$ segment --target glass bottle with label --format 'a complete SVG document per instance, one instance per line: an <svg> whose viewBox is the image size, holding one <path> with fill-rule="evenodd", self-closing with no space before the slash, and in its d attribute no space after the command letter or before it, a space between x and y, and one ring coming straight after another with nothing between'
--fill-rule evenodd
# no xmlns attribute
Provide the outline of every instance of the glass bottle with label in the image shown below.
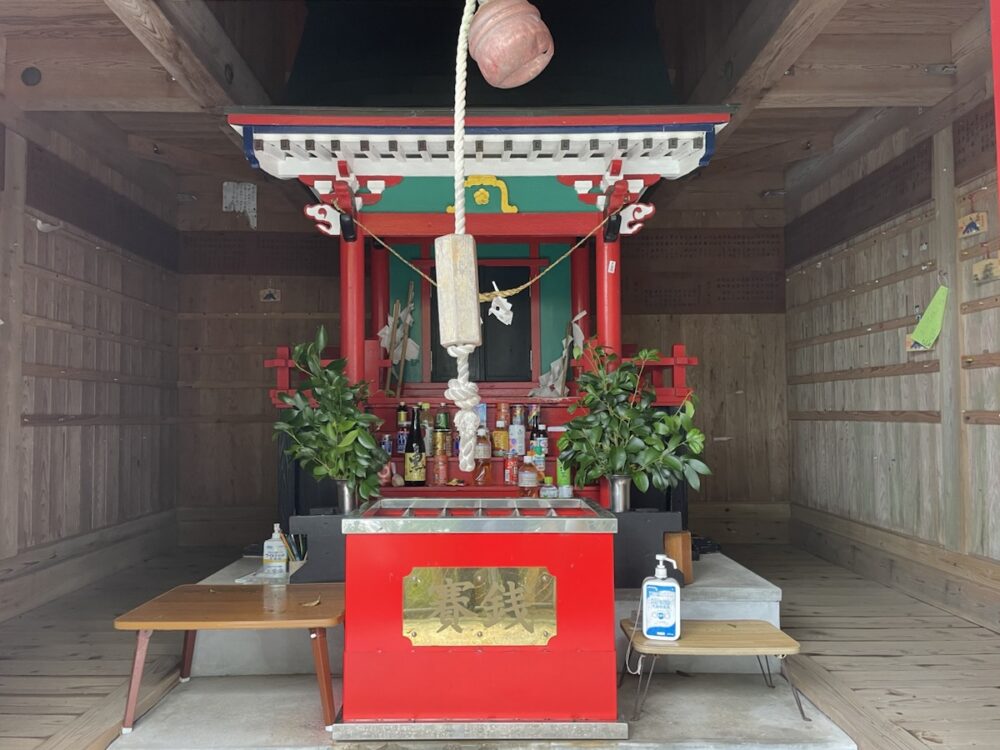
<svg viewBox="0 0 1000 750"><path fill-rule="evenodd" d="M492 448L494 457L498 457L505 458L509 452L510 448L509 443L509 435L505 421L497 420L495 429L492 433Z"/></svg>
<svg viewBox="0 0 1000 750"><path fill-rule="evenodd" d="M406 445L409 432L409 420L410 416L405 401L401 401L396 413L396 417L397 427L395 445L395 452L400 455L405 454Z"/></svg>
<svg viewBox="0 0 1000 750"><path fill-rule="evenodd" d="M404 481L406 486L425 486L427 478L427 456L421 423L421 410L419 406L413 408L411 420L404 453Z"/></svg>
<svg viewBox="0 0 1000 750"><path fill-rule="evenodd" d="M421 414L420 419L425 448L426 455L433 455L433 433L431 421L430 404L425 402L420 404L421 410Z"/></svg>
<svg viewBox="0 0 1000 750"><path fill-rule="evenodd" d="M480 426L477 431L477 437L474 455L476 463L474 470L474 484L480 486L492 484L492 449L489 437L485 427Z"/></svg>
<svg viewBox="0 0 1000 750"><path fill-rule="evenodd" d="M518 476L519 495L522 497L539 497L540 491L538 473L534 465L532 456L529 455L524 457Z"/></svg>

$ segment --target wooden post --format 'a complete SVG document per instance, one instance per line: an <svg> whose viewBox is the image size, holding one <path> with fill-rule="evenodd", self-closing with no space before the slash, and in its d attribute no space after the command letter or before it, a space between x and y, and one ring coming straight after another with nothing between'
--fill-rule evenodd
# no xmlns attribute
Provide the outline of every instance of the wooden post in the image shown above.
<svg viewBox="0 0 1000 750"><path fill-rule="evenodd" d="M940 368L941 455L940 496L942 542L950 549L964 552L968 551L967 531L968 503L967 461L966 430L963 423L963 387L964 373L961 366L964 332L960 308L963 284L957 246L957 212L955 202L955 188L953 132L950 126L933 135L932 188L937 218L932 226L931 243L937 254L940 281L950 289L941 333L937 345Z"/></svg>
<svg viewBox="0 0 1000 750"><path fill-rule="evenodd" d="M22 397L22 272L27 145L23 137L0 126L0 137L5 139L3 189L0 193L0 322L0 449L0 530L0 559L11 557L17 553L18 542L21 456L20 452Z"/></svg>
<svg viewBox="0 0 1000 750"><path fill-rule="evenodd" d="M385 326L389 313L389 288L390 284L388 251L376 243L370 247L371 268L370 291L371 295L371 323L370 338L376 338L379 330Z"/></svg>
<svg viewBox="0 0 1000 750"><path fill-rule="evenodd" d="M621 338L621 276L620 239L608 243L601 232L597 238L596 264L597 292L597 302L596 307L598 343L620 355L622 351Z"/></svg>
<svg viewBox="0 0 1000 750"><path fill-rule="evenodd" d="M992 77L994 96L995 124L997 135L996 143L1000 143L1000 75L996 75L1000 68L1000 0L990 0L990 21L993 68L994 73ZM997 149L998 174L1000 174L1000 149Z"/></svg>
<svg viewBox="0 0 1000 750"><path fill-rule="evenodd" d="M315 667L326 731L332 731L336 715L336 709L329 663L327 632L325 628L312 628L310 632Z"/></svg>
<svg viewBox="0 0 1000 750"><path fill-rule="evenodd" d="M355 241L348 241L341 237L340 244L341 331L340 356L347 359L345 371L348 378L353 382L361 380L364 376L365 302L364 237L359 227Z"/></svg>
<svg viewBox="0 0 1000 750"><path fill-rule="evenodd" d="M571 256L571 314L574 318L579 312L586 310L589 314L578 322L583 332L585 337L589 337L591 333L591 326L590 321L594 314L590 301L590 248L589 242L577 249Z"/></svg>

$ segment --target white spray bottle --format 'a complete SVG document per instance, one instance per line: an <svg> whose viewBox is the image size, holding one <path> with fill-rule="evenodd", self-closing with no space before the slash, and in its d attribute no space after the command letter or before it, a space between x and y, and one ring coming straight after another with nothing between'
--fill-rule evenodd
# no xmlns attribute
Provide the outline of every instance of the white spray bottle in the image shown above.
<svg viewBox="0 0 1000 750"><path fill-rule="evenodd" d="M676 562L663 554L656 554L657 565L653 576L645 578L642 584L641 595L643 635L649 639L674 641L680 638L681 621L680 614L680 587L677 581L669 577L665 563L670 562L676 569Z"/></svg>
<svg viewBox="0 0 1000 750"><path fill-rule="evenodd" d="M262 560L262 573L266 575L284 575L287 571L288 558L287 551L281 538L281 526L276 523L273 528L273 536L264 542Z"/></svg>

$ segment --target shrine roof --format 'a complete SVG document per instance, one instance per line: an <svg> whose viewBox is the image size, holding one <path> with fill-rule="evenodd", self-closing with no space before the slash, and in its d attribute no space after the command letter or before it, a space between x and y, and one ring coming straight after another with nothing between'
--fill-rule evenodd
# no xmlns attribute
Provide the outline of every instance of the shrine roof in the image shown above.
<svg viewBox="0 0 1000 750"><path fill-rule="evenodd" d="M600 177L610 173L647 177L647 184L661 178L676 179L707 163L714 151L715 136L730 120L730 109L679 107L633 108L603 108L515 110L471 110L466 121L468 172L510 178L549 178ZM235 110L229 114L229 124L241 134L246 157L251 164L278 178L322 179L330 176L424 178L446 178L452 174L454 151L452 114L450 110L288 109Z"/></svg>

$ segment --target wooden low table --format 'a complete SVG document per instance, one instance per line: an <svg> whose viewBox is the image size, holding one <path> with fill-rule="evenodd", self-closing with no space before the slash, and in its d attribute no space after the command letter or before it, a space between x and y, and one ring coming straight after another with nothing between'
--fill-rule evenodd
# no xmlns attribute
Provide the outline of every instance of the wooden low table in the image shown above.
<svg viewBox="0 0 1000 750"><path fill-rule="evenodd" d="M807 722L798 691L784 671L785 656L799 654L801 644L770 623L756 620L682 620L681 637L676 641L652 640L643 635L641 628L635 630L635 621L625 618L619 623L629 642L619 680L619 688L627 672L638 676L636 700L632 720L638 720L651 682L657 658L664 656L755 656L767 686L774 689L768 658L774 656L781 662L781 672L791 687L800 715ZM629 666L629 651L635 651L640 654L635 673ZM643 668L645 655L652 657L646 682L643 689Z"/></svg>
<svg viewBox="0 0 1000 750"><path fill-rule="evenodd" d="M345 606L343 583L324 583L320 584L258 585L220 585L198 584L179 586L143 604L114 620L115 630L137 630L137 641L122 729L123 734L130 732L134 724L136 706L149 639L154 631L185 631L180 674L182 683L189 680L197 630L266 629L308 629L311 639L325 726L330 732L336 716L327 645L327 629L343 623Z"/></svg>

